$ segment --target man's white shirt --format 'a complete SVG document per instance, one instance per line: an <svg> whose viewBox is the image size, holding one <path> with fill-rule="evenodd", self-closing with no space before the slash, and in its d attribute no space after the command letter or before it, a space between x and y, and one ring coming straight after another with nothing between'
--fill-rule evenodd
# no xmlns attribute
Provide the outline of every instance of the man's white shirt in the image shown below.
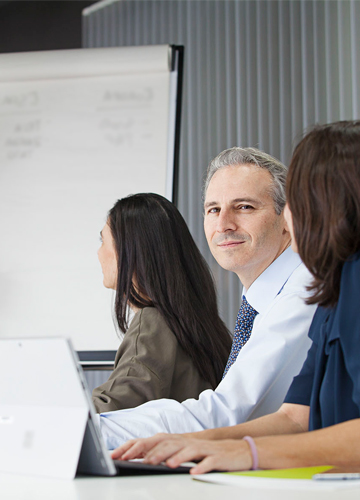
<svg viewBox="0 0 360 500"><path fill-rule="evenodd" d="M158 432L177 433L192 432L217 427L233 425L276 411L282 403L293 377L300 371L310 345L310 340L307 335L316 307L305 304L304 300L307 296L306 287L311 282L311 276L296 254L289 247L261 274L244 294L247 300L258 313L255 319L250 339L241 350L236 360L215 391L209 390L203 391L197 399L189 399L182 402L166 399L154 400L135 408L110 412L101 414L99 418L102 433L108 448L113 449L129 439L151 436Z"/></svg>

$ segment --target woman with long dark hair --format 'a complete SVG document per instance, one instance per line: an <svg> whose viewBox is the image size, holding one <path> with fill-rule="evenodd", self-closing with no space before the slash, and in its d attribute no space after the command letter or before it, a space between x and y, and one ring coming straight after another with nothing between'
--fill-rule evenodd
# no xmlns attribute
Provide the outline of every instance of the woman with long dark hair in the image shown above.
<svg viewBox="0 0 360 500"><path fill-rule="evenodd" d="M103 272L105 286L116 290L115 305L115 318L120 329L125 335L116 356L114 369L108 381L93 391L93 400L97 411L102 412L134 407L152 399L169 398L181 401L191 397L197 397L204 389L216 387L221 379L231 347L231 336L218 314L215 287L208 267L192 238L185 222L175 205L160 195L144 193L130 196L117 201L109 213L107 221L101 233L102 243L98 253ZM128 318L129 307L136 313L130 324Z"/></svg>
<svg viewBox="0 0 360 500"><path fill-rule="evenodd" d="M247 423L185 435L169 436L159 435L143 440L131 441L114 452L113 458L127 459L145 455L145 462L156 463L167 459L167 464L174 468L183 461L202 460L191 473L202 473L212 470L268 469L326 465L346 468L353 466L360 468L360 211L360 121L344 121L313 128L296 147L289 168L287 180L287 203L285 215L292 238L292 248L297 251L314 278L310 289L312 294L307 303L319 304L308 335L313 342L299 376L295 377L282 406L277 412Z"/></svg>

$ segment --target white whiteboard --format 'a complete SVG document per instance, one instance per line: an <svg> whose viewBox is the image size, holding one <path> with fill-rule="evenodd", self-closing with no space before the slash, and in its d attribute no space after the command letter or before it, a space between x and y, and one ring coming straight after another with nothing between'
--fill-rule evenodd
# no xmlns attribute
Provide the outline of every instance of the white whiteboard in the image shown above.
<svg viewBox="0 0 360 500"><path fill-rule="evenodd" d="M172 198L174 131L174 86L169 64L169 46L91 49L8 54L0 54L0 337L66 336L71 338L77 350L115 350L119 345L111 315L113 293L103 288L101 267L97 259L100 231L106 219L107 212L119 198L135 192L155 192Z"/></svg>

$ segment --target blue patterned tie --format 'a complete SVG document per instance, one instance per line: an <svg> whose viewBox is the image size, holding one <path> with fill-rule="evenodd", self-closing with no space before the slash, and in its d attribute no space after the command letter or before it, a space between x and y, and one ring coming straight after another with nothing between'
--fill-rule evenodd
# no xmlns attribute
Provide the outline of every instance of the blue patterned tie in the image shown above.
<svg viewBox="0 0 360 500"><path fill-rule="evenodd" d="M239 353L241 349L246 343L250 337L253 325L254 319L258 313L246 300L245 296L243 296L241 306L236 321L231 351L224 372L222 379L227 373L229 369L236 360Z"/></svg>

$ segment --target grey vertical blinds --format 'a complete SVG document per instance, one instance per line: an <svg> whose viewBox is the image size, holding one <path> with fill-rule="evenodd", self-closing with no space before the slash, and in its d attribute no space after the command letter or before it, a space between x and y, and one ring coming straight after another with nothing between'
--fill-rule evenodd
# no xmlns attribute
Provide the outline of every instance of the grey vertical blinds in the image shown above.
<svg viewBox="0 0 360 500"><path fill-rule="evenodd" d="M221 313L228 326L232 329L241 299L241 287L236 276L221 270L210 255L203 233L201 191L204 173L209 160L222 150L235 145L259 147L287 163L294 145L305 129L314 123L345 119L360 118L360 2L353 0L330 1L326 0L216 1L107 0L91 6L83 12L83 47L120 46L172 43L185 45L185 67L183 113L180 160L179 206L201 250L213 270L217 283Z"/></svg>

